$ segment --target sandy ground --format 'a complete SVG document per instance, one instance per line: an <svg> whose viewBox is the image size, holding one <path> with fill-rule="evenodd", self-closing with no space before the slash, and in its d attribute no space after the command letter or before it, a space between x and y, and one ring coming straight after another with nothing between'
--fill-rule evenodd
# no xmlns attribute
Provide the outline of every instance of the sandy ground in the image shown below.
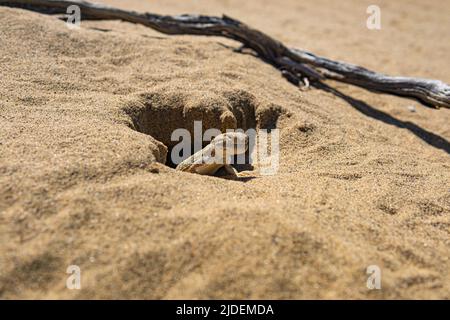
<svg viewBox="0 0 450 320"><path fill-rule="evenodd" d="M372 93L344 84L329 82L343 97L315 89L303 92L285 80L276 69L252 56L231 51L239 44L220 38L163 35L141 26L118 22L82 22L82 28L74 31L53 17L16 9L0 7L0 298L126 298L164 299L175 298L265 298L269 299L340 298L450 298L450 110L431 110L412 100ZM186 13L229 14L291 45L331 58L348 61L390 74L428 77L450 82L448 58L450 32L449 1L377 1L382 11L382 30L376 31L366 29L366 8L373 1L218 1L102 1L123 8L170 14ZM203 119L208 127L220 125L216 118L228 110L233 112L240 127L276 126L280 131L280 168L275 176L259 176L255 167L255 178L237 181L178 172L165 165L170 129L191 126L193 120ZM379 266L382 273L382 290L368 290L366 269L370 264ZM76 264L81 270L81 290L66 289L67 266Z"/></svg>

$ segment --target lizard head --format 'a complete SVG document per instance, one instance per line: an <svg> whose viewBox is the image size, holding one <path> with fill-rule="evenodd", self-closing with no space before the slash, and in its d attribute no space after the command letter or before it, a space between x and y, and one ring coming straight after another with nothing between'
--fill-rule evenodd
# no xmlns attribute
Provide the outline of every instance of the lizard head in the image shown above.
<svg viewBox="0 0 450 320"><path fill-rule="evenodd" d="M247 151L249 143L249 139L247 135L243 133L239 132L228 132L217 136L211 142L214 146L217 151L221 151L227 155L227 156L231 156L244 153Z"/></svg>

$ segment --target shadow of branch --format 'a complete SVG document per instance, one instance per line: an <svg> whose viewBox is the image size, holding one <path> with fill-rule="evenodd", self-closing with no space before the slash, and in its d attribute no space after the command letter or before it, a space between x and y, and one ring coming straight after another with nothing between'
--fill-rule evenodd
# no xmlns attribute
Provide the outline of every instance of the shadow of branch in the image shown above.
<svg viewBox="0 0 450 320"><path fill-rule="evenodd" d="M428 144L444 151L448 154L450 154L450 142L438 135L426 130L411 122L400 120L384 112L374 108L363 101L353 98L336 89L331 87L323 83L317 82L314 83L314 87L331 93L347 102L354 108L363 114L367 116L383 122L390 125L409 130L409 131Z"/></svg>

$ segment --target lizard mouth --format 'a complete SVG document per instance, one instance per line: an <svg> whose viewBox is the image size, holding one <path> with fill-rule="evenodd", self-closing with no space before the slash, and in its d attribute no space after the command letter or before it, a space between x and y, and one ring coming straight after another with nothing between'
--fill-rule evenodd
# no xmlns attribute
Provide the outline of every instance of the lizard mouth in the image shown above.
<svg viewBox="0 0 450 320"><path fill-rule="evenodd" d="M190 91L173 91L160 88L149 92L139 93L132 97L122 106L122 110L127 117L126 124L132 129L141 133L151 136L156 147L154 152L156 161L163 163L172 168L176 167L179 162L172 160L172 150L176 150L178 158L185 158L197 152L197 146L192 142L190 150L179 150L175 148L180 141L172 138L172 134L179 129L184 129L194 137L195 121L202 121L202 135L206 130L215 128L222 132L226 129L233 129L240 128L244 131L257 128L276 128L277 119L284 113L283 108L271 103L261 104L251 93L241 90L222 91L218 93L200 91L194 94ZM250 142L248 138L234 140L234 146L228 149L231 154L244 154L250 147ZM204 141L202 148L206 146Z"/></svg>

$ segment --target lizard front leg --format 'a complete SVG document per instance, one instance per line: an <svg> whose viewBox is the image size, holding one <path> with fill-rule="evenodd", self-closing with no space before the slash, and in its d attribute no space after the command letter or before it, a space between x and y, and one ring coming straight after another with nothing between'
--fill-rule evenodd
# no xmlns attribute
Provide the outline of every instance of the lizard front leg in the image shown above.
<svg viewBox="0 0 450 320"><path fill-rule="evenodd" d="M235 178L239 176L239 175L236 169L232 166L228 164L224 164L224 168L225 170L228 174L230 176Z"/></svg>
<svg viewBox="0 0 450 320"><path fill-rule="evenodd" d="M239 172L232 166L228 164L226 164L225 163L224 168L229 175L227 177L233 178L246 177L251 177L252 175L247 171Z"/></svg>

